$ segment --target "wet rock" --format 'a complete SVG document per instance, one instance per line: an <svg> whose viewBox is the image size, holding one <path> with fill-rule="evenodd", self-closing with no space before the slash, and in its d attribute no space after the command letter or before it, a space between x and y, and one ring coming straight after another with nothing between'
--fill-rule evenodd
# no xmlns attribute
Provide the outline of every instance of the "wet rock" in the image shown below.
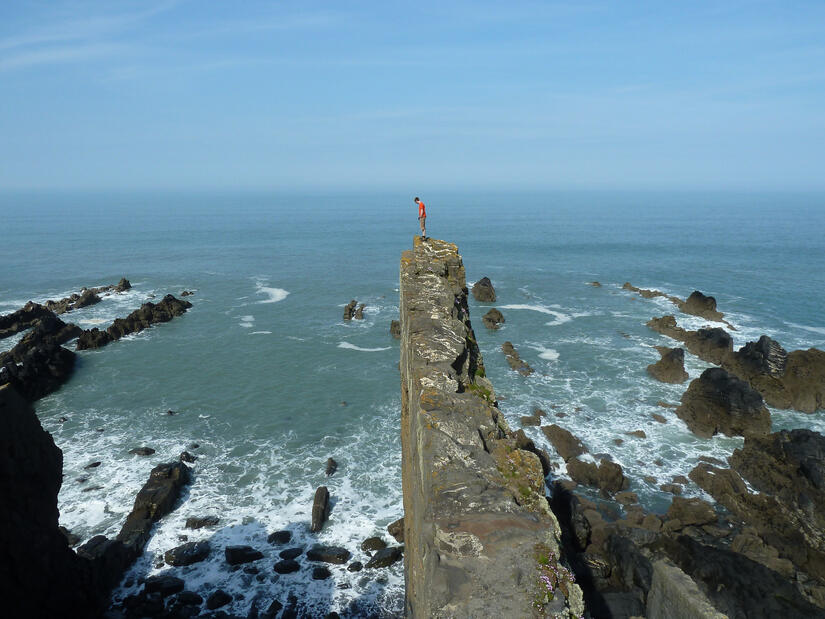
<svg viewBox="0 0 825 619"><path fill-rule="evenodd" d="M682 495L683 489L681 485L670 483L664 483L659 486L660 490L676 495Z"/></svg>
<svg viewBox="0 0 825 619"><path fill-rule="evenodd" d="M363 569L363 565L360 561L357 561L353 562L347 566L347 570L350 572L358 572L362 570Z"/></svg>
<svg viewBox="0 0 825 619"><path fill-rule="evenodd" d="M77 355L51 340L45 339L41 341L20 342L10 351L0 353L0 387L9 384L18 393L29 401L35 401L56 390L70 378Z"/></svg>
<svg viewBox="0 0 825 619"><path fill-rule="evenodd" d="M306 555L308 560L316 562L320 562L336 564L342 564L347 562L351 556L350 552L342 547L334 546L328 546L319 544L315 544L307 551Z"/></svg>
<svg viewBox="0 0 825 619"><path fill-rule="evenodd" d="M114 290L119 293L131 289L131 285L128 279L124 277L118 283L115 287Z"/></svg>
<svg viewBox="0 0 825 619"><path fill-rule="evenodd" d="M516 351L511 342L507 341L502 344L502 350L508 363L512 369L524 376L530 376L534 371L530 365L520 358L518 351Z"/></svg>
<svg viewBox="0 0 825 619"><path fill-rule="evenodd" d="M325 472L327 476L332 476L337 470L339 464L331 457L327 459Z"/></svg>
<svg viewBox="0 0 825 619"><path fill-rule="evenodd" d="M401 339L401 326L400 321L396 320L392 320L390 327L390 334L393 338L397 339Z"/></svg>
<svg viewBox="0 0 825 619"><path fill-rule="evenodd" d="M185 523L185 527L189 529L198 529L206 527L216 526L220 521L219 517L210 515L200 517L188 517Z"/></svg>
<svg viewBox="0 0 825 619"><path fill-rule="evenodd" d="M369 569L388 567L402 558L403 554L403 546L395 546L382 549L375 553L375 554L366 565L365 567Z"/></svg>
<svg viewBox="0 0 825 619"><path fill-rule="evenodd" d="M346 305L344 311L343 315L343 319L348 321L353 319L357 305L357 301L353 299Z"/></svg>
<svg viewBox="0 0 825 619"><path fill-rule="evenodd" d="M697 498L690 498L674 497L673 501L667 513L667 520L679 520L683 526L700 525L715 523L718 519L718 515L712 506L704 500Z"/></svg>
<svg viewBox="0 0 825 619"><path fill-rule="evenodd" d="M664 416L657 413L654 413L650 416L656 421L663 424L667 422L667 420Z"/></svg>
<svg viewBox="0 0 825 619"><path fill-rule="evenodd" d="M91 469L99 467L101 465L101 461L95 461L91 463L85 466L84 465L84 469Z"/></svg>
<svg viewBox="0 0 825 619"><path fill-rule="evenodd" d="M166 574L147 577L144 583L144 588L147 593L158 593L163 597L167 597L176 593L183 591L185 582L183 580L174 576Z"/></svg>
<svg viewBox="0 0 825 619"><path fill-rule="evenodd" d="M187 290L183 290L180 295L181 297L185 297L194 295L194 292Z"/></svg>
<svg viewBox="0 0 825 619"><path fill-rule="evenodd" d="M655 379L665 383L678 384L685 382L688 378L688 374L684 368L684 350L680 348L670 348L659 346L656 347L661 356L660 360L653 364L647 366L647 372Z"/></svg>
<svg viewBox="0 0 825 619"><path fill-rule="evenodd" d="M248 563L263 558L263 553L247 545L234 545L225 547L224 551L226 562L231 565L238 565Z"/></svg>
<svg viewBox="0 0 825 619"><path fill-rule="evenodd" d="M387 530L390 535L399 543L404 543L404 519L403 517L391 523L387 526Z"/></svg>
<svg viewBox="0 0 825 619"><path fill-rule="evenodd" d="M733 376L721 368L711 368L704 371L700 377L692 381L681 399L682 403L675 412L696 435L703 437L710 437L720 432L729 436L744 435L752 433L767 434L770 430L771 422L770 413L764 405L761 395L750 387L747 383Z"/></svg>
<svg viewBox="0 0 825 619"><path fill-rule="evenodd" d="M180 462L193 463L197 460L197 457L187 451L185 451L180 454L179 458Z"/></svg>
<svg viewBox="0 0 825 619"><path fill-rule="evenodd" d="M175 601L188 606L198 606L203 603L203 599L201 595L191 591L183 590L176 596Z"/></svg>
<svg viewBox="0 0 825 619"><path fill-rule="evenodd" d="M555 424L548 426L542 426L541 430L553 446L558 453L566 462L574 458L587 452L587 450L580 440L567 430Z"/></svg>
<svg viewBox="0 0 825 619"><path fill-rule="evenodd" d="M180 301L170 294L165 296L158 304L148 302L144 304L125 318L117 318L104 332L96 328L84 331L79 335L77 343L77 350L81 350L97 348L122 338L126 335L139 332L157 323L167 322L184 313L193 306L187 301Z"/></svg>
<svg viewBox="0 0 825 619"><path fill-rule="evenodd" d="M387 546L386 542L379 537L371 537L363 541L361 545L361 550L368 552L372 552L386 548Z"/></svg>
<svg viewBox="0 0 825 619"><path fill-rule="evenodd" d="M623 492L619 492L615 495L615 499L622 505L630 505L638 503L638 496L635 492L624 491Z"/></svg>
<svg viewBox="0 0 825 619"><path fill-rule="evenodd" d="M717 303L714 297L705 295L699 291L693 291L680 308L683 312L705 318L709 320L720 321L723 319L723 314L717 311Z"/></svg>
<svg viewBox="0 0 825 619"><path fill-rule="evenodd" d="M64 536L69 546L72 547L76 546L81 540L80 536L74 534L64 526L59 526L58 529Z"/></svg>
<svg viewBox="0 0 825 619"><path fill-rule="evenodd" d="M193 564L205 560L208 556L210 552L210 546L207 540L197 542L189 542L168 551L164 554L164 559L167 564L174 566L184 566Z"/></svg>
<svg viewBox="0 0 825 619"><path fill-rule="evenodd" d="M312 509L311 532L320 532L328 517L329 511L329 494L328 490L325 486L321 486L316 491L314 498Z"/></svg>
<svg viewBox="0 0 825 619"><path fill-rule="evenodd" d="M600 282L596 281L591 281L593 282L589 282L589 285L595 287L600 287L602 286Z"/></svg>
<svg viewBox="0 0 825 619"><path fill-rule="evenodd" d="M482 316L483 325L487 328L492 330L496 330L500 328L500 325L506 322L502 313L497 308L492 308L487 313Z"/></svg>
<svg viewBox="0 0 825 619"><path fill-rule="evenodd" d="M0 339L14 335L32 327L38 320L53 315L53 312L44 306L30 301L22 308L10 314L0 315Z"/></svg>
<svg viewBox="0 0 825 619"><path fill-rule="evenodd" d="M232 596L220 589L218 589L208 596L206 600L206 608L210 610L214 610L228 604L232 601Z"/></svg>
<svg viewBox="0 0 825 619"><path fill-rule="evenodd" d="M296 572L300 570L300 565L297 561L289 559L290 560L283 560L279 561L274 564L274 571L280 574L287 574Z"/></svg>
<svg viewBox="0 0 825 619"><path fill-rule="evenodd" d="M285 530L277 531L272 533L268 536L267 541L271 544L279 545L288 543L292 540L292 535L291 531Z"/></svg>
<svg viewBox="0 0 825 619"><path fill-rule="evenodd" d="M568 475L578 483L596 487L610 494L629 488L629 481L623 474L622 467L618 464L603 459L598 466L594 463L573 458L567 462Z"/></svg>
<svg viewBox="0 0 825 619"><path fill-rule="evenodd" d="M642 439L647 438L646 433L642 430L636 430L625 433L627 434L627 435Z"/></svg>
<svg viewBox="0 0 825 619"><path fill-rule="evenodd" d="M279 553L279 557L283 559L295 559L303 554L305 548L301 547L294 547L283 550Z"/></svg>
<svg viewBox="0 0 825 619"><path fill-rule="evenodd" d="M365 303L360 303L353 316L353 319L359 320L363 320L364 317L363 314L365 307Z"/></svg>
<svg viewBox="0 0 825 619"><path fill-rule="evenodd" d="M313 568L312 575L312 580L326 580L332 575L329 569L325 566L320 566Z"/></svg>
<svg viewBox="0 0 825 619"><path fill-rule="evenodd" d="M152 455L157 452L152 448L144 446L145 447L134 448L128 451L129 453L134 455L147 456Z"/></svg>
<svg viewBox="0 0 825 619"><path fill-rule="evenodd" d="M496 294L490 279L487 277L483 277L474 284L472 288L472 294L476 301L485 303L490 302L496 302Z"/></svg>

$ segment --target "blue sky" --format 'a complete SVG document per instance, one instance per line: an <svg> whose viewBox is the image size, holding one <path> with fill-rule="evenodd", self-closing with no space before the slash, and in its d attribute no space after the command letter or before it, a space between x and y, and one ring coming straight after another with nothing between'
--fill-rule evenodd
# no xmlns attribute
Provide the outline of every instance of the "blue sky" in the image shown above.
<svg viewBox="0 0 825 619"><path fill-rule="evenodd" d="M391 2L207 2L203 1L77 2L0 2L0 189L355 189L413 187L422 193L435 188L520 188L825 190L825 2Z"/></svg>

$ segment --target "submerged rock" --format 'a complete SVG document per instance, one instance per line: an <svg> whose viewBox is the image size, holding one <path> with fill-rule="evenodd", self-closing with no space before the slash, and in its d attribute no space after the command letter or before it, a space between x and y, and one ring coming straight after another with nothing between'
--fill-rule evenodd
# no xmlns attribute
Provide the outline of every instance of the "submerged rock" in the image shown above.
<svg viewBox="0 0 825 619"><path fill-rule="evenodd" d="M519 353L515 349L513 345L510 341L506 341L502 346L502 350L508 363L512 369L524 376L529 376L534 372L533 368L526 362L521 359Z"/></svg>

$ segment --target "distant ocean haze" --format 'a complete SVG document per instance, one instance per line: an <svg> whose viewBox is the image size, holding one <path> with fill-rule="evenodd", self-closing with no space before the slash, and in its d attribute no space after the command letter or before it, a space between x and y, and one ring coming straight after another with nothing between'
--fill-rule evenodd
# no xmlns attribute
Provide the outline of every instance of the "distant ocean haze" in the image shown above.
<svg viewBox="0 0 825 619"><path fill-rule="evenodd" d="M70 382L35 405L40 419L64 453L65 477L59 498L62 524L82 537L117 533L151 467L198 443L194 485L181 507L161 522L131 576L156 573L155 558L187 539L209 539L214 548L242 542L264 551L268 565L280 549L266 543L267 533L290 528L295 546L313 543L308 527L314 488L327 484L333 499L333 512L318 540L347 547L359 559L361 541L377 533L390 542L385 526L402 515L399 425L398 342L389 335L390 321L398 318L398 260L419 229L411 195L146 194L1 195L0 314L15 310L31 299L42 301L128 277L134 289L63 317L85 327L104 326L150 299L191 290L193 308L183 316L95 351L83 351ZM725 458L743 440L721 436L699 441L660 401L677 403L687 385L667 385L650 379L644 368L659 358L654 345L677 345L644 326L650 318L674 312L680 325L694 329L708 321L680 314L666 299L644 299L620 289L625 281L685 298L695 289L716 297L738 347L766 332L788 349L825 346L825 197L819 195L667 193L416 193L427 203L429 235L458 243L470 283L487 275L499 296L494 304L469 303L475 332L503 412L513 428L537 406L584 441L591 453L610 452L634 481L650 475L664 483L691 470L699 454ZM403 570L399 562L376 582L340 568L329 581L314 581L306 570L273 583L228 570L219 551L186 571L187 590L207 591L217 583L229 593L245 592L225 610L246 614L256 592L286 600L286 592L317 600L318 610L342 610L352 603L392 616L403 609ZM824 415L772 410L774 429L802 426L825 432ZM536 372L527 379L510 370L499 347L509 339ZM652 484L633 483L647 509L665 510L671 498ZM222 518L216 530L184 530L185 518L212 514ZM495 305L507 319L498 332L485 329L480 317ZM342 321L343 308L352 298L367 305L363 321ZM687 353L684 364L692 380L708 365ZM543 448L554 451L537 427L524 431ZM129 449L145 445L158 450L154 457L131 456ZM340 463L332 478L323 474L328 456ZM624 431L644 429L646 441L630 439ZM135 585L118 589L118 598L136 591ZM667 416L666 425L651 420L653 412Z"/></svg>

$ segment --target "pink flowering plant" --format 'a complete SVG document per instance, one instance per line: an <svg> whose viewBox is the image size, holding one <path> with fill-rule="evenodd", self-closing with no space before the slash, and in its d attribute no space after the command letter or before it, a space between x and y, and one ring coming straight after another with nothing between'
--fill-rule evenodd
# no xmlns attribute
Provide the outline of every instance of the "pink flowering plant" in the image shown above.
<svg viewBox="0 0 825 619"><path fill-rule="evenodd" d="M536 548L536 561L538 573L536 583L536 593L533 605L540 616L545 616L545 607L554 601L559 592L566 597L569 595L569 585L575 582L575 577L568 569L559 563L554 553L545 544L538 544Z"/></svg>

